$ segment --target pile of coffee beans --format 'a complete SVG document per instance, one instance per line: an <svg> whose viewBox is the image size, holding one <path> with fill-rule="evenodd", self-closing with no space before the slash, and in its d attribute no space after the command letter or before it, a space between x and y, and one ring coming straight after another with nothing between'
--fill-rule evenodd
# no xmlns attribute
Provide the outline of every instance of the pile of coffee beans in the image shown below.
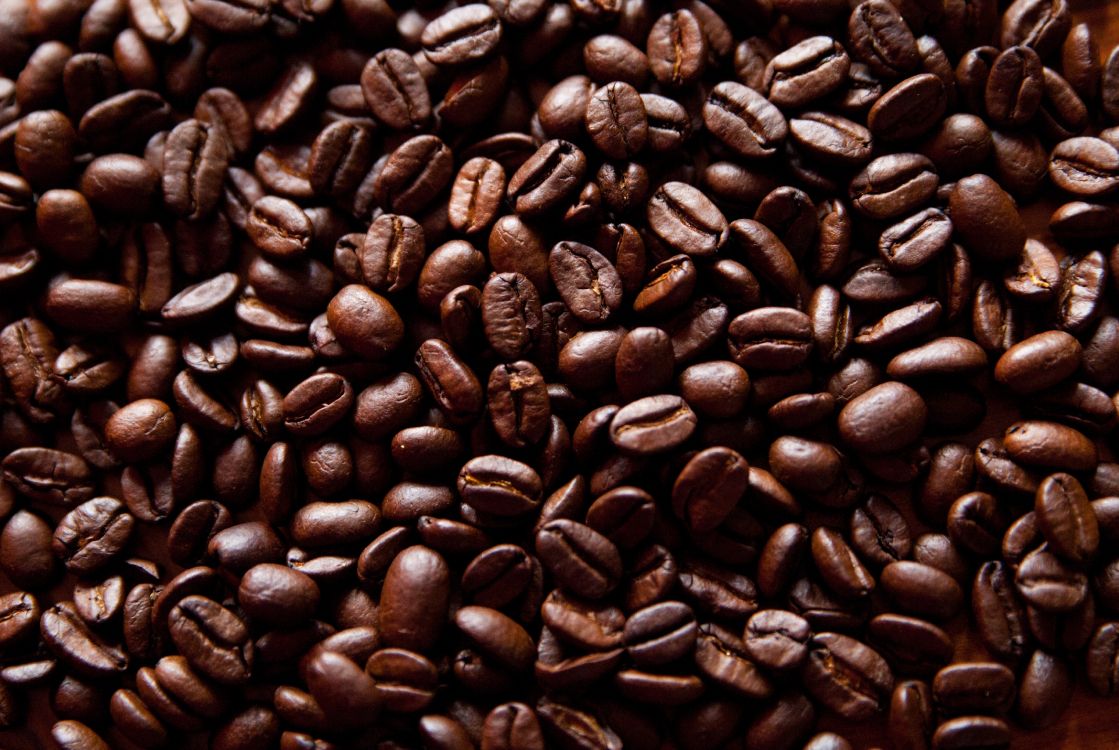
<svg viewBox="0 0 1119 750"><path fill-rule="evenodd" d="M1112 463L1119 351L1119 48L1104 61L1088 25L1075 23L1065 0L187 0L0 0L0 724L4 747L451 750L843 750L872 743L897 750L997 750L1018 731L1059 723L1075 691L1119 692L1119 463Z"/></svg>

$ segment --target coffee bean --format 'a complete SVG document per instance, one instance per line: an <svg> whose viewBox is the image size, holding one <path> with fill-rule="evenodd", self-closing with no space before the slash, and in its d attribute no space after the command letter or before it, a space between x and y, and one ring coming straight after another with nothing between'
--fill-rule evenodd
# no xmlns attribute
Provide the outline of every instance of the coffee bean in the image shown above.
<svg viewBox="0 0 1119 750"><path fill-rule="evenodd" d="M667 451L686 441L694 431L697 419L694 413L682 399L673 395L659 395L642 398L623 407L614 417L609 428L610 439L620 450L637 455L647 455Z"/></svg>
<svg viewBox="0 0 1119 750"><path fill-rule="evenodd" d="M553 140L545 143L527 160L519 167L510 179L507 188L507 195L517 213L529 216L535 216L552 211L571 198L579 188L587 167L586 156L572 143L562 140Z"/></svg>
<svg viewBox="0 0 1119 750"><path fill-rule="evenodd" d="M853 399L841 410L839 417L839 431L844 440L857 450L874 453L897 449L912 442L923 431L927 414L925 404L918 393L904 384L893 382L888 382L873 388Z"/></svg>
<svg viewBox="0 0 1119 750"><path fill-rule="evenodd" d="M1004 748L1009 746L1010 738L1010 731L1005 721L987 716L965 716L949 720L941 724L933 735L931 746L937 750L956 750L962 748Z"/></svg>
<svg viewBox="0 0 1119 750"><path fill-rule="evenodd" d="M698 631L695 618L691 608L682 603L669 601L652 605L630 615L625 624L623 639L628 655L640 666L647 667L670 663L692 652Z"/></svg>
<svg viewBox="0 0 1119 750"><path fill-rule="evenodd" d="M913 750L928 746L928 739L933 727L933 710L932 699L927 683L914 680L907 680L896 683L891 700L887 727L890 739L899 750Z"/></svg>
<svg viewBox="0 0 1119 750"><path fill-rule="evenodd" d="M1038 526L1052 550L1074 562L1087 562L1093 557L1099 542L1099 532L1095 514L1082 486L1075 478L1067 474L1059 473L1048 476L1041 484L1036 495L1035 510Z"/></svg>
<svg viewBox="0 0 1119 750"><path fill-rule="evenodd" d="M880 582L887 593L894 598L900 607L914 614L935 618L949 618L958 611L963 599L963 593L956 581L949 575L930 566L907 561L899 561L887 565L883 570Z"/></svg>
<svg viewBox="0 0 1119 750"><path fill-rule="evenodd" d="M814 636L809 643L808 657L801 672L804 683L809 692L826 707L851 720L864 720L883 708L894 687L894 679L887 664L878 653L854 639L837 633L821 633Z"/></svg>
<svg viewBox="0 0 1119 750"><path fill-rule="evenodd" d="M896 671L908 674L931 675L950 662L953 654L953 641L944 630L924 620L899 614L882 614L873 618L868 625L868 632L872 643Z"/></svg>
<svg viewBox="0 0 1119 750"><path fill-rule="evenodd" d="M1080 137L1061 141L1053 151L1049 165L1049 176L1059 188L1075 195L1096 196L1112 192L1119 184L1119 152L1113 146L1098 138Z"/></svg>
<svg viewBox="0 0 1119 750"><path fill-rule="evenodd" d="M1036 650L1032 656L1020 681L1017 708L1018 714L1023 723L1031 728L1038 728L1052 725L1057 722L1067 708L1071 698L1073 683L1071 668L1064 660L1040 650Z"/></svg>
<svg viewBox="0 0 1119 750"><path fill-rule="evenodd" d="M853 52L858 59L867 64L874 73L886 77L896 77L910 72L919 65L920 60L915 39L901 15L892 5L880 0L866 0L854 8L848 22L848 34Z"/></svg>
<svg viewBox="0 0 1119 750"><path fill-rule="evenodd" d="M238 616L218 603L205 597L192 595L184 598L170 610L168 624L172 638L192 666L222 684L239 684L247 681L251 674L253 653L246 626Z"/></svg>
<svg viewBox="0 0 1119 750"><path fill-rule="evenodd" d="M646 215L651 228L663 241L677 251L696 257L712 256L727 241L728 227L725 217L704 194L687 184L676 182L668 182L661 186L650 199L647 205Z"/></svg>
<svg viewBox="0 0 1119 750"><path fill-rule="evenodd" d="M546 524L536 533L536 549L542 563L563 587L578 595L593 599L599 599L618 585L621 573L621 562L617 549L609 540L589 527L569 520L557 519Z"/></svg>
<svg viewBox="0 0 1119 750"><path fill-rule="evenodd" d="M41 637L49 649L70 668L88 677L97 678L109 677L123 673L128 665L128 658L123 652L101 640L78 615L72 603L62 602L44 611L40 619Z"/></svg>
<svg viewBox="0 0 1119 750"><path fill-rule="evenodd" d="M1011 425L1004 436L1004 446L1011 459L1026 466L1040 465L1073 471L1089 470L1097 464L1096 445L1086 436L1077 430L1054 422L1034 421L1025 421Z"/></svg>
<svg viewBox="0 0 1119 750"><path fill-rule="evenodd" d="M1009 260L1021 252L1025 238L1020 218L1016 217L1013 203L1009 197L990 177L981 174L963 178L954 185L950 200L950 209L952 221L966 248L981 258L992 261Z"/></svg>
<svg viewBox="0 0 1119 750"><path fill-rule="evenodd" d="M767 65L762 84L764 90L768 90L768 99L779 107L799 108L836 90L846 82L850 61L846 51L840 43L825 35L806 39L772 58Z"/></svg>
<svg viewBox="0 0 1119 750"><path fill-rule="evenodd" d="M586 129L597 148L610 158L621 159L632 157L643 149L648 135L648 122L643 101L634 87L621 81L612 81L594 93L588 103L585 116Z"/></svg>
<svg viewBox="0 0 1119 750"><path fill-rule="evenodd" d="M784 117L776 107L755 91L736 82L724 81L713 88L703 107L703 120L709 131L724 144L740 156L750 159L762 158L774 154L783 143L788 133L788 125Z"/></svg>
<svg viewBox="0 0 1119 750"><path fill-rule="evenodd" d="M707 55L707 40L699 21L691 11L685 9L671 13L667 13L658 18L648 33L646 50L650 68L655 78L663 85L681 87L695 82L703 72Z"/></svg>
<svg viewBox="0 0 1119 750"><path fill-rule="evenodd" d="M782 610L762 610L752 615L747 623L743 642L746 653L760 665L768 669L780 672L799 668L808 657L808 644L811 632L808 622L794 613Z"/></svg>
<svg viewBox="0 0 1119 750"><path fill-rule="evenodd" d="M811 554L818 571L830 588L839 596L848 599L852 599L866 596L875 589L874 577L865 568L839 533L829 529L819 528L811 536Z"/></svg>
<svg viewBox="0 0 1119 750"><path fill-rule="evenodd" d="M941 669L933 681L932 686L934 699L941 710L948 714L973 713L992 713L998 715L1008 712L1015 699L1015 676L1006 666L992 662L959 662Z"/></svg>
<svg viewBox="0 0 1119 750"><path fill-rule="evenodd" d="M1029 554L1021 562L1014 577L1019 591L1028 603L1044 611L1061 612L1070 610L1079 605L1087 594L1087 579L1084 573L1060 559L1043 546Z"/></svg>
<svg viewBox="0 0 1119 750"><path fill-rule="evenodd" d="M922 73L905 79L883 94L872 106L867 118L867 126L874 137L889 141L906 141L928 133L942 118L948 105L946 89L942 80L929 73ZM867 0L869 4L880 0Z"/></svg>
<svg viewBox="0 0 1119 750"><path fill-rule="evenodd" d="M561 242L554 247L549 255L549 271L554 284L569 311L582 322L593 325L603 323L620 307L622 299L621 280L614 266L599 252L588 246L572 242Z"/></svg>

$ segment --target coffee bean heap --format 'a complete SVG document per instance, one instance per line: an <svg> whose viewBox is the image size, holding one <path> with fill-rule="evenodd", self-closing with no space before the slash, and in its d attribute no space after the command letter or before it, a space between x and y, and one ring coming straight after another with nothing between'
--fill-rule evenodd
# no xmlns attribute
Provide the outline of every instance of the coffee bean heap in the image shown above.
<svg viewBox="0 0 1119 750"><path fill-rule="evenodd" d="M0 571L0 722L12 740L79 748L543 750L844 750L849 740L815 728L877 723L871 734L897 750L1004 749L1014 722L1030 729L1060 722L1076 683L1111 696L1119 687L1119 464L1107 461L1119 385L1119 318L1111 314L1118 257L1119 48L1103 63L1089 28L1059 0L794 0L489 0L487 4L352 0L0 0L0 452ZM1046 229L1028 229L1019 207L1056 205Z"/></svg>

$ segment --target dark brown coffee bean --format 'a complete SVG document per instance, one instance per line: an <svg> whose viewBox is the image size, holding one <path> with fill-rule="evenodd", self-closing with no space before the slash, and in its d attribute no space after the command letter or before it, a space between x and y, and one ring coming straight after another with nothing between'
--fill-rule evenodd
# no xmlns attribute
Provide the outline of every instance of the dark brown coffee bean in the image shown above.
<svg viewBox="0 0 1119 750"><path fill-rule="evenodd" d="M919 66L920 58L915 39L904 19L892 4L879 0L866 0L853 9L848 22L848 37L854 55L869 66L872 71L881 76L894 78L908 73Z"/></svg>
<svg viewBox="0 0 1119 750"><path fill-rule="evenodd" d="M365 99L376 118L388 127L398 130L403 130L422 127L431 116L431 105L428 87L412 56L399 49L384 49L368 61L361 73L361 89Z"/></svg>
<svg viewBox="0 0 1119 750"><path fill-rule="evenodd" d="M592 599L599 599L617 586L621 575L621 559L614 544L593 529L573 521L558 519L543 525L536 535L536 550L543 564L562 587L577 595Z"/></svg>
<svg viewBox="0 0 1119 750"><path fill-rule="evenodd" d="M844 47L832 38L824 36L808 38L773 57L767 65L762 83L762 90L767 91L769 100L780 107L795 109L830 94L845 83L850 66L850 60Z"/></svg>
<svg viewBox="0 0 1119 750"><path fill-rule="evenodd" d="M191 595L181 600L170 610L168 624L172 639L193 667L209 677L224 684L242 684L251 676L253 651L244 622L235 614L218 603L205 597Z"/></svg>
<svg viewBox="0 0 1119 750"><path fill-rule="evenodd" d="M1098 461L1095 443L1080 431L1054 422L1036 421L1025 421L1011 425L1004 436L1004 446L1010 458L1016 462L1026 466L1045 466L1072 471L1083 471L1093 469Z"/></svg>
<svg viewBox="0 0 1119 750"><path fill-rule="evenodd" d="M613 81L594 92L587 105L585 117L586 129L596 147L608 157L614 159L624 159L632 157L643 149L648 136L648 122L643 101L634 87L621 81Z"/></svg>
<svg viewBox="0 0 1119 750"><path fill-rule="evenodd" d="M1009 746L1010 738L1010 731L1006 721L988 716L962 716L942 723L933 735L932 746L935 750L955 750L965 748L1005 748Z"/></svg>
<svg viewBox="0 0 1119 750"><path fill-rule="evenodd" d="M880 581L883 588L894 600L901 609L914 614L938 619L951 617L961 608L963 593L956 581L949 575L930 566L908 561L899 561L887 565L883 570Z"/></svg>
<svg viewBox="0 0 1119 750"><path fill-rule="evenodd" d="M1038 728L1053 725L1058 721L1069 705L1073 686L1073 677L1070 666L1064 659L1037 649L1030 659L1020 681L1017 708L1018 715L1023 724L1031 728Z"/></svg>
<svg viewBox="0 0 1119 750"><path fill-rule="evenodd" d="M927 408L917 392L902 383L888 382L870 389L847 403L839 414L839 433L847 443L857 450L869 453L879 453L893 450L911 443L923 432L927 415Z"/></svg>
<svg viewBox="0 0 1119 750"><path fill-rule="evenodd" d="M941 79L931 73L922 73L903 80L881 96L871 108L867 118L867 127L875 137L888 141L905 141L924 135L934 128L943 116L948 106L946 89ZM869 0L863 4L874 3L889 5L884 0Z"/></svg>
<svg viewBox="0 0 1119 750"><path fill-rule="evenodd" d="M994 662L959 662L939 670L932 684L933 696L939 708L949 715L965 713L990 713L1001 716L1008 712L1015 699L1015 678L1013 672L1005 666Z"/></svg>
<svg viewBox="0 0 1119 750"><path fill-rule="evenodd" d="M1018 566L1015 579L1019 592L1028 603L1044 611L1053 612L1064 612L1075 608L1082 602L1087 594L1087 578L1085 574L1070 564L1063 561L1046 548L1042 547L1028 554Z"/></svg>
<svg viewBox="0 0 1119 750"><path fill-rule="evenodd" d="M646 51L650 68L655 78L664 86L680 87L694 83L703 73L708 52L707 40L699 21L691 11L684 9L662 15L648 32Z"/></svg>
<svg viewBox="0 0 1119 750"><path fill-rule="evenodd" d="M702 532L714 530L727 516L744 496L750 469L745 459L735 451L724 447L713 447L700 452L688 462L677 477L672 490L673 508L679 518L684 519L691 531Z"/></svg>
<svg viewBox="0 0 1119 750"><path fill-rule="evenodd" d="M731 322L728 332L730 350L735 362L746 368L754 367L765 370L789 370L799 366L807 360L812 350L813 343L811 322L807 315L792 308L764 307L740 315Z"/></svg>
<svg viewBox="0 0 1119 750"><path fill-rule="evenodd" d="M623 637L627 653L641 667L654 667L670 663L693 651L698 631L694 614L690 607L680 602L669 601L652 605L634 613L626 620Z"/></svg>
<svg viewBox="0 0 1119 750"><path fill-rule="evenodd" d="M747 623L743 638L745 652L758 664L768 669L779 672L796 669L804 663L808 656L808 644L811 633L808 622L798 615L784 610L762 610L753 614Z"/></svg>
<svg viewBox="0 0 1119 750"><path fill-rule="evenodd" d="M453 228L466 234L477 233L490 226L497 217L505 190L505 171L497 161L483 157L475 157L464 164L458 173L452 186L448 209L448 220Z"/></svg>
<svg viewBox="0 0 1119 750"><path fill-rule="evenodd" d="M934 725L932 698L927 683L915 680L907 680L896 683L891 700L887 726L889 738L899 750L917 750L928 747L928 741Z"/></svg>
<svg viewBox="0 0 1119 750"><path fill-rule="evenodd" d="M1020 126L1032 119L1041 103L1043 91L1043 84L1041 60L1035 51L1025 45L1006 48L995 60L987 80L985 100L987 116L997 126L1011 128Z"/></svg>
<svg viewBox="0 0 1119 750"><path fill-rule="evenodd" d="M944 630L924 620L897 614L881 614L870 620L868 632L872 643L896 671L907 674L932 675L951 661L953 653L953 640Z"/></svg>
<svg viewBox="0 0 1119 750"><path fill-rule="evenodd" d="M553 140L545 143L526 161L516 171L510 179L507 188L507 195L517 213L529 216L544 214L557 208L573 197L579 189L587 167L586 156L572 143L562 140Z"/></svg>
<svg viewBox="0 0 1119 750"><path fill-rule="evenodd" d="M485 58L493 52L502 37L502 25L493 10L482 4L474 4L445 13L426 26L420 40L426 56L434 63L441 66L455 66Z"/></svg>
<svg viewBox="0 0 1119 750"><path fill-rule="evenodd" d="M1041 484L1036 495L1035 511L1038 526L1052 550L1071 561L1085 563L1093 557L1099 542L1099 532L1095 514L1082 486L1075 478L1067 474L1059 473L1048 476Z"/></svg>
<svg viewBox="0 0 1119 750"><path fill-rule="evenodd" d="M688 439L696 427L696 416L683 400L674 395L659 395L646 397L633 402L619 410L611 422L609 430L610 440L621 450L636 455L649 455L670 450Z"/></svg>
<svg viewBox="0 0 1119 750"><path fill-rule="evenodd" d="M868 718L884 707L893 689L894 680L888 665L877 652L850 637L835 633L821 633L811 638L808 657L802 670L802 678L808 691L824 705L842 716L856 721Z"/></svg>
<svg viewBox="0 0 1119 750"><path fill-rule="evenodd" d="M878 244L879 253L892 270L900 272L911 272L930 262L943 253L949 245L952 232L952 221L938 209L929 208L913 215L886 229L880 236Z"/></svg>
<svg viewBox="0 0 1119 750"><path fill-rule="evenodd" d="M703 107L703 120L708 130L724 144L742 157L756 159L771 156L782 146L788 133L788 124L780 111L757 92L736 82L723 81L713 89Z"/></svg>
<svg viewBox="0 0 1119 750"><path fill-rule="evenodd" d="M846 599L855 599L869 595L875 588L874 578L858 559L854 552L838 532L824 528L818 528L811 536L811 554L818 571L829 587L839 596Z"/></svg>
<svg viewBox="0 0 1119 750"><path fill-rule="evenodd" d="M85 676L95 678L109 677L123 673L128 665L128 657L118 649L106 643L90 629L88 625L80 618L72 604L66 602L55 605L44 611L40 620L41 637L49 649L70 668Z"/></svg>

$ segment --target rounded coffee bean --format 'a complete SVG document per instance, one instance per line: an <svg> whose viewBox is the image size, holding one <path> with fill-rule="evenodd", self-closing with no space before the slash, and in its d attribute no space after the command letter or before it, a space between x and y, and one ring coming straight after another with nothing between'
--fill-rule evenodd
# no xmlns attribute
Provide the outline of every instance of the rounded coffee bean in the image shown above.
<svg viewBox="0 0 1119 750"><path fill-rule="evenodd" d="M403 337L403 322L392 304L385 298L360 285L348 285L340 290L330 302L327 308L327 319L339 342L349 350L366 359L375 360L383 359L398 347Z"/></svg>
<svg viewBox="0 0 1119 750"><path fill-rule="evenodd" d="M300 572L282 565L264 563L251 568L242 576L238 589L238 602L250 619L266 624L289 626L307 619L314 611L319 599L318 587L312 579Z"/></svg>
<svg viewBox="0 0 1119 750"><path fill-rule="evenodd" d="M880 582L887 594L891 596L901 609L917 615L938 619L950 619L959 610L963 600L963 593L958 583L949 575L928 565L909 561L899 561L888 564L882 571Z"/></svg>
<svg viewBox="0 0 1119 750"><path fill-rule="evenodd" d="M959 662L941 669L932 682L933 695L938 707L947 714L982 713L1005 714L1014 702L1016 691L1016 683L1014 673L1004 665L992 662Z"/></svg>
<svg viewBox="0 0 1119 750"><path fill-rule="evenodd" d="M646 397L630 403L617 412L611 422L609 430L610 439L620 450L637 455L649 455L671 450L688 439L695 429L697 421L695 414L683 399L673 395L660 395Z"/></svg>
<svg viewBox="0 0 1119 750"><path fill-rule="evenodd" d="M840 412L838 421L840 434L847 443L857 450L870 453L890 452L911 443L924 431L928 410L921 396L910 387L898 382L891 381L874 387L848 402Z"/></svg>
<svg viewBox="0 0 1119 750"><path fill-rule="evenodd" d="M1053 552L1074 562L1087 563L1094 555L1101 539L1095 511L1079 481L1073 476L1058 472L1044 479L1036 492L1034 510L1038 526Z"/></svg>
<svg viewBox="0 0 1119 750"><path fill-rule="evenodd" d="M114 456L124 462L135 462L153 458L166 449L177 433L175 418L167 404L157 399L141 399L130 403L113 413L105 425L105 439Z"/></svg>
<svg viewBox="0 0 1119 750"><path fill-rule="evenodd" d="M692 652L698 632L695 616L690 607L680 602L669 601L655 604L633 613L626 621L623 636L623 640L628 654L639 666L646 667L668 664Z"/></svg>
<svg viewBox="0 0 1119 750"><path fill-rule="evenodd" d="M894 686L894 679L888 665L877 652L851 637L835 633L819 633L810 640L808 657L801 671L802 679L807 690L826 707L847 719L858 721L867 719L886 706Z"/></svg>
<svg viewBox="0 0 1119 750"><path fill-rule="evenodd" d="M755 662L765 668L779 672L799 668L807 658L811 633L811 629L807 621L798 615L784 610L760 610L751 616L747 623L743 638L745 651Z"/></svg>

